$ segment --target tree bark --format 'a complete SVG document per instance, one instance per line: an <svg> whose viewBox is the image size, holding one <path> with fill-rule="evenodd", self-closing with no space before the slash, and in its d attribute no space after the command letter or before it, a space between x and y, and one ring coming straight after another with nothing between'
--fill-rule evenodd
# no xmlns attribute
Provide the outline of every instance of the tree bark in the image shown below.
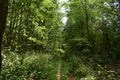
<svg viewBox="0 0 120 80"><path fill-rule="evenodd" d="M0 0L0 72L1 74L2 64L2 53L1 55L2 47L2 40L5 29L6 25L6 20L8 12L8 6L9 0Z"/></svg>
<svg viewBox="0 0 120 80"><path fill-rule="evenodd" d="M14 29L13 28L13 24L14 26L13 21L16 21L12 19L14 18L14 12L14 10L15 12L14 7L15 6L12 6L11 13L10 16L11 14L10 19L10 23L9 30L8 34L9 34L7 38L7 46L10 46L11 48L10 44L11 46L12 34ZM14 5L15 1L16 0L13 0L12 3L12 5Z"/></svg>

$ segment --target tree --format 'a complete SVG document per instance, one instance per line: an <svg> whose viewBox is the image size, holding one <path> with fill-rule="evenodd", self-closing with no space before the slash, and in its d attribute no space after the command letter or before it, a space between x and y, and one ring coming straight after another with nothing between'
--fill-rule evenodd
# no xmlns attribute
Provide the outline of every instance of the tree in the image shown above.
<svg viewBox="0 0 120 80"><path fill-rule="evenodd" d="M70 0L68 4L69 8L68 15L67 13L68 20L64 30L64 34L63 34L65 38L64 43L65 41L66 47L66 51L69 53L65 55L71 54L70 53L79 55L82 54L87 54L87 56L94 57L96 56L94 55L99 55L102 57L110 57L111 59L113 58L115 59L119 52L119 41L120 43L119 38L120 40L119 33L119 13L120 9L119 6L119 2L116 0L107 0L109 1L101 0L78 0ZM105 62L104 60L103 62Z"/></svg>
<svg viewBox="0 0 120 80"><path fill-rule="evenodd" d="M2 48L2 40L5 29L6 25L6 20L8 12L8 6L9 0L1 0L0 3L0 71L1 73L2 63L2 56L1 52Z"/></svg>

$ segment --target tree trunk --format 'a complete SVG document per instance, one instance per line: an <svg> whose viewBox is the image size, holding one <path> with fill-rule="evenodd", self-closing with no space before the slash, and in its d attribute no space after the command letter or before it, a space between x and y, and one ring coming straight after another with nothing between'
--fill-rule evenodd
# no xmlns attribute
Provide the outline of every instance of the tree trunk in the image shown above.
<svg viewBox="0 0 120 80"><path fill-rule="evenodd" d="M2 63L2 57L1 53L2 49L2 40L5 29L6 25L6 21L8 10L8 4L9 0L0 0L0 71L1 73Z"/></svg>
<svg viewBox="0 0 120 80"><path fill-rule="evenodd" d="M13 30L13 26L14 24L13 23L14 19L13 21L14 15L14 10L15 12L14 7L15 6L12 6L11 12L10 16L11 14L10 19L10 23L9 30L8 34L9 34L7 38L7 46L8 46L12 47L10 46L11 44L12 36ZM13 0L12 3L14 5L15 4L15 0Z"/></svg>

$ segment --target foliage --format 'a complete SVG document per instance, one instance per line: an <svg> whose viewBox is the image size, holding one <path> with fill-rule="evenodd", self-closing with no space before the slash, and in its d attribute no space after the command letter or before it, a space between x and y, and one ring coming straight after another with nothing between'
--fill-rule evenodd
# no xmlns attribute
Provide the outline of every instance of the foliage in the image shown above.
<svg viewBox="0 0 120 80"><path fill-rule="evenodd" d="M118 27L119 15L118 16L119 9L115 7L114 3L115 3L119 1L117 1L115 2L111 0L110 1L100 0L79 0L70 0L67 7L69 7L68 13L67 14L68 20L63 31L64 40L65 48L65 58L69 59L73 59L69 61L68 62L72 63L69 65L75 72L67 72L70 73L74 73L74 74L76 77L75 73L77 68L77 66L75 68L73 67L72 66L76 65L75 63L74 65L74 59L78 65L79 61L76 61L76 58L73 58L74 55L78 57L78 60L80 60L79 58L85 57L84 58L83 60L88 60L87 64L91 63L93 71L98 69L93 67L97 64L101 64L104 69L104 65L109 65L113 62L117 60L119 60L117 56L120 56L120 55L115 53L119 53L119 49L116 48L120 46L119 41L115 41L120 38L115 38L115 36L120 36L119 34L115 34L119 32L118 31L114 29ZM103 78L108 79L107 78L107 77L105 78L106 75L106 71L101 71L103 75L104 74L105 74ZM85 71L83 70L84 71L79 73L80 75L78 76L82 76L82 73ZM113 45L115 45L114 41L117 42L116 47ZM80 66L78 67L79 69L80 67ZM85 73L86 75L88 74L86 73ZM96 79L96 78L97 77L93 78ZM119 7L119 2L118 4ZM88 70L90 70L89 68Z"/></svg>
<svg viewBox="0 0 120 80"><path fill-rule="evenodd" d="M77 80L81 79L90 75L93 76L91 75L93 71L91 67L89 66L91 65L86 64L85 65L83 60L79 58L79 56L72 55L69 59L65 59L65 62L63 64L63 71L62 69L63 73L63 77L68 76L68 78L70 74L71 76L71 74L76 77Z"/></svg>
<svg viewBox="0 0 120 80"><path fill-rule="evenodd" d="M24 58L23 63L24 64L20 64L20 56L15 53L15 52L10 51L6 51L4 52L8 54L3 55L4 57L3 64L3 68L2 75L1 79L4 80L8 79L12 80L16 79L14 80L29 79L48 79L52 78L48 75L54 76L51 73L54 71L52 70L56 68L53 68L53 64L49 61L53 58L50 55L46 54L42 55L44 54L33 54L29 56L28 55Z"/></svg>
<svg viewBox="0 0 120 80"><path fill-rule="evenodd" d="M67 80L71 79L80 80L119 80L119 74L120 70L118 69L120 65L119 60L120 54L120 1L118 0L69 0L66 2L64 1L60 3L58 0L10 0L9 5L6 28L2 45L3 52L2 50L3 60L2 71L1 76L2 80L56 80L58 76L57 75L59 72L59 64L61 68L60 71L61 80ZM62 22L63 18L67 18L67 22ZM65 11L62 12L63 7Z"/></svg>

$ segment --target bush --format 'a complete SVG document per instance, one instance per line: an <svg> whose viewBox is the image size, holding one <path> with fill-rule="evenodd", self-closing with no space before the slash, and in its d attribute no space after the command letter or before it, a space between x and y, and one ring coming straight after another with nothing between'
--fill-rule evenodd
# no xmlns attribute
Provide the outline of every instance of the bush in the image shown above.
<svg viewBox="0 0 120 80"><path fill-rule="evenodd" d="M50 63L51 55L45 54L33 54L28 56L24 56L23 63L22 65L21 63L21 59L20 55L19 57L17 53L9 50L5 50L4 52L3 50L3 63L1 77L2 80L29 80L33 79L38 80L44 80L50 78L48 77L51 73L52 68L53 70L52 66L51 61Z"/></svg>
<svg viewBox="0 0 120 80"><path fill-rule="evenodd" d="M37 79L47 79L50 73L50 71L52 67L52 66L49 61L51 57L50 55L46 54L36 54L38 55L33 55L25 58L24 60L24 64L22 65L26 66L27 73L29 76L29 77Z"/></svg>
<svg viewBox="0 0 120 80"><path fill-rule="evenodd" d="M84 63L80 58L79 56L72 55L69 59L64 62L63 67L63 71L62 69L63 73L63 76L66 77L65 75L69 76L69 74L73 73L71 74L75 76L77 80L79 80L84 77L86 77L90 75L91 75L93 70L92 69L88 64L84 64Z"/></svg>

